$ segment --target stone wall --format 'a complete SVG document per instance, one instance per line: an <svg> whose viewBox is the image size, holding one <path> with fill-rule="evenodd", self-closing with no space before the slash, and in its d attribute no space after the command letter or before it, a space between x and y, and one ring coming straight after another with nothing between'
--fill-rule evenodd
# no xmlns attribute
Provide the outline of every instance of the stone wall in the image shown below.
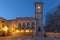
<svg viewBox="0 0 60 40"><path fill-rule="evenodd" d="M60 38L44 38L41 40L60 40Z"/></svg>
<svg viewBox="0 0 60 40"><path fill-rule="evenodd" d="M48 32L46 32L47 37L54 38L60 38L60 33Z"/></svg>

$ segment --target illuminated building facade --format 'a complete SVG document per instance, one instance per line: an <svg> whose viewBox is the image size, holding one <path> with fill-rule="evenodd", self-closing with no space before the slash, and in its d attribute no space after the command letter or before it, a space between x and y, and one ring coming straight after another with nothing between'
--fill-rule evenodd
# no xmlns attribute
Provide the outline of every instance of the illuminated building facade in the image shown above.
<svg viewBox="0 0 60 40"><path fill-rule="evenodd" d="M28 31L30 34L28 35L32 34L33 35L38 35L36 34L42 31L43 21L42 23L43 19L43 16L42 18L43 15L42 16L43 13L42 8L43 10L43 3L41 2L35 2L35 17L28 17L18 18L11 20L7 20L3 18L0 18L0 29L1 33L0 34L3 35L13 35L14 34L15 36L15 32L20 32L19 35L20 33L23 34L22 32L26 32L27 33ZM30 33L31 31L32 33ZM25 34L25 33L24 33L24 34Z"/></svg>

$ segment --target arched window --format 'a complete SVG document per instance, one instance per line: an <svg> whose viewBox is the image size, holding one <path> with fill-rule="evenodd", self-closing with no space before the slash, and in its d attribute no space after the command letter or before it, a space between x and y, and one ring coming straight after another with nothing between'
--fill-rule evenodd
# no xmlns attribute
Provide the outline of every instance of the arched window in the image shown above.
<svg viewBox="0 0 60 40"><path fill-rule="evenodd" d="M26 26L25 23L23 23L22 27L24 30Z"/></svg>
<svg viewBox="0 0 60 40"><path fill-rule="evenodd" d="M21 28L21 23L20 24L19 22L18 27Z"/></svg>
<svg viewBox="0 0 60 40"><path fill-rule="evenodd" d="M29 21L27 24L27 29L29 29L30 25Z"/></svg>
<svg viewBox="0 0 60 40"><path fill-rule="evenodd" d="M31 24L31 29L34 29L35 25L33 21Z"/></svg>

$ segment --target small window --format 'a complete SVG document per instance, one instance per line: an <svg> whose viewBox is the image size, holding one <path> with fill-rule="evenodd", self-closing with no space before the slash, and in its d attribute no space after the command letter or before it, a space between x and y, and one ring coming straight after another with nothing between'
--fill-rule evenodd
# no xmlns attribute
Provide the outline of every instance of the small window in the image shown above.
<svg viewBox="0 0 60 40"><path fill-rule="evenodd" d="M6 21L1 21L4 23Z"/></svg>

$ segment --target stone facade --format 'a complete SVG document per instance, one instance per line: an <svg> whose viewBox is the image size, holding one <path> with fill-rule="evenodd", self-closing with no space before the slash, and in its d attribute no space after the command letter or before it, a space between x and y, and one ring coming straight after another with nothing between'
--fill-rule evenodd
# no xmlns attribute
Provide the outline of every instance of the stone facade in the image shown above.
<svg viewBox="0 0 60 40"><path fill-rule="evenodd" d="M55 37L59 38L58 37L60 38L60 4L57 8L57 10L52 13L54 14L51 14L49 20L48 21L50 22L48 22L46 27L45 28L46 33L47 37L52 37L57 38Z"/></svg>

